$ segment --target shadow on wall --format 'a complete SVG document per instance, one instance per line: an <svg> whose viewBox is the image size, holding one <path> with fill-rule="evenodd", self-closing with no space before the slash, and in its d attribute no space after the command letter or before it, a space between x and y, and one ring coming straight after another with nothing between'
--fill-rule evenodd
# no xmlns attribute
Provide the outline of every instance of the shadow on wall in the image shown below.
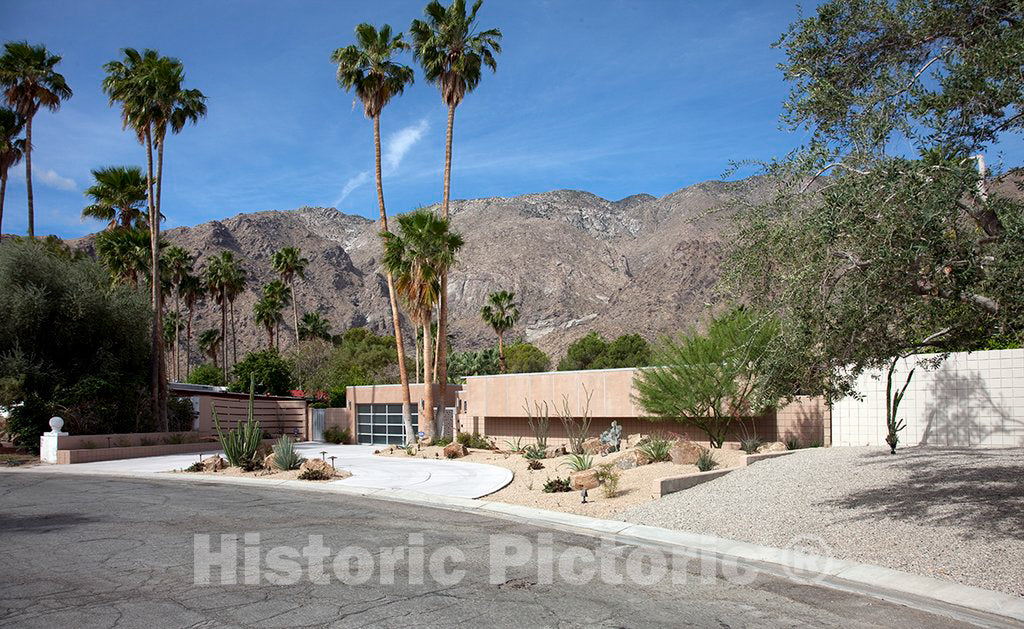
<svg viewBox="0 0 1024 629"><path fill-rule="evenodd" d="M896 456L879 451L864 457L862 465L893 465L905 472L896 481L851 493L841 498L825 502L829 507L866 511L879 520L890 519L924 525L957 527L965 539L981 537L1003 538L1024 536L1024 483L1019 482L1024 475L1024 461L1007 450L940 449L920 447L909 450L900 450ZM869 517L859 513L850 517L865 519Z"/></svg>
<svg viewBox="0 0 1024 629"><path fill-rule="evenodd" d="M931 384L928 404L925 410L925 426L920 441L921 445L953 446L958 445L982 445L993 434L1019 434L1016 444L1000 443L991 445L1011 445L1024 446L1024 422L1013 418L995 402L982 377L976 373L966 374L943 368L937 372Z"/></svg>

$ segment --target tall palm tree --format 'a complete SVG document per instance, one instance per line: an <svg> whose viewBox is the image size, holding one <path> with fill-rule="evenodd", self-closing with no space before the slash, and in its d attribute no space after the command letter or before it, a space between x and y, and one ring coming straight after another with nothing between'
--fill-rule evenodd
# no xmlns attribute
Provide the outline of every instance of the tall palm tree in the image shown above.
<svg viewBox="0 0 1024 629"><path fill-rule="evenodd" d="M275 328L278 327L282 318L282 304L272 296L266 295L256 303L253 310L255 323L263 325L268 335L268 349L275 349Z"/></svg>
<svg viewBox="0 0 1024 629"><path fill-rule="evenodd" d="M31 172L32 128L34 116L43 106L52 111L59 111L62 102L73 95L63 76L54 69L63 57L51 53L42 45L33 46L23 41L5 43L4 54L0 59L0 81L7 101L25 121L25 135L24 154L26 170L26 180L29 238L34 240L34 201Z"/></svg>
<svg viewBox="0 0 1024 629"><path fill-rule="evenodd" d="M184 325L182 318L178 312L170 312L164 317L163 326L163 337L165 346L170 346L176 350L177 343ZM170 355L176 359L179 354L174 350Z"/></svg>
<svg viewBox="0 0 1024 629"><path fill-rule="evenodd" d="M275 304L279 311L293 302L291 290L287 284L282 280L274 280L263 286L263 299ZM280 325L283 319L282 315L275 318L275 323L277 330L277 349L280 349Z"/></svg>
<svg viewBox="0 0 1024 629"><path fill-rule="evenodd" d="M24 138L19 137L25 128L24 120L15 110L0 106L0 237L2 237L2 222L7 179L9 169L20 163L26 148L26 142Z"/></svg>
<svg viewBox="0 0 1024 629"><path fill-rule="evenodd" d="M122 52L124 60L108 62L104 67L107 73L102 85L112 104L121 102L124 128L132 128L140 142L145 146L147 158L147 194L153 258L151 267L152 305L154 311L153 344L153 401L154 413L163 429L167 427L166 403L167 391L162 356L162 338L158 332L162 315L162 295L159 281L161 264L159 259L160 199L164 141L168 127L177 134L189 120L194 123L206 113L205 98L198 90L186 90L182 87L184 72L181 62L176 59L161 56L154 50L145 50L141 53L131 48L124 48ZM153 170L153 151L155 144L158 152L158 171L155 178Z"/></svg>
<svg viewBox="0 0 1024 629"><path fill-rule="evenodd" d="M203 278L207 292L220 306L221 311L220 342L219 347L222 353L222 360L221 364L225 381L227 381L228 372L227 361L227 317L229 286L235 265L233 253L229 251L224 251L212 257L205 268Z"/></svg>
<svg viewBox="0 0 1024 629"><path fill-rule="evenodd" d="M467 14L465 0L453 0L450 6L445 7L437 0L432 0L424 9L425 20L414 20L410 28L413 44L414 58L420 62L427 80L438 87L443 101L448 108L441 217L448 220L449 213L453 128L456 108L467 94L479 84L484 66L496 71L495 54L500 53L502 33L499 29L476 30L476 17L483 0L476 0ZM445 395L447 384L446 364L447 344L447 273L441 277L438 322L438 350L441 396Z"/></svg>
<svg viewBox="0 0 1024 629"><path fill-rule="evenodd" d="M184 300L185 306L188 310L188 316L186 320L186 358L185 362L186 370L186 380L190 373L191 359L191 350L192 324L197 302L205 296L205 287L200 277L187 272L182 279L178 293L180 297Z"/></svg>
<svg viewBox="0 0 1024 629"><path fill-rule="evenodd" d="M219 367L218 360L218 356L221 352L223 337L221 331L214 328L203 331L200 335L198 341L198 347L203 354L210 357L215 368Z"/></svg>
<svg viewBox="0 0 1024 629"><path fill-rule="evenodd" d="M297 300L294 285L295 277L304 278L304 272L309 263L307 258L302 257L300 248L295 247L284 247L272 254L271 261L273 270L280 274L282 280L289 289L292 296L293 323L296 343L299 339L299 321L297 313Z"/></svg>
<svg viewBox="0 0 1024 629"><path fill-rule="evenodd" d="M149 231L145 229L128 228L130 229L119 228L105 231L97 235L95 243L97 254L110 273L115 283L127 283L134 289L138 289L140 276L145 277L149 271L151 256Z"/></svg>
<svg viewBox="0 0 1024 629"><path fill-rule="evenodd" d="M519 319L520 314L514 300L516 295L511 291L502 290L490 294L487 299L487 303L481 308L481 315L483 319L495 332L498 337L499 360L501 368L501 373L506 373L506 362L504 353L503 338L504 334L513 328L515 324Z"/></svg>
<svg viewBox="0 0 1024 629"><path fill-rule="evenodd" d="M307 312L303 316L299 325L300 339L304 340L309 339L316 339L331 340L331 324L325 317L318 312Z"/></svg>
<svg viewBox="0 0 1024 629"><path fill-rule="evenodd" d="M375 156L375 173L381 228L384 233L389 231L382 181L380 127L381 112L394 96L401 95L406 87L414 82L413 68L393 61L393 56L410 48L400 33L393 36L391 26L386 24L378 30L370 24L362 23L356 27L356 38L358 43L335 50L330 60L338 65L337 78L339 85L347 91L355 91L356 98L363 104L364 114L373 121ZM405 351L398 304L392 275L385 271L389 297L403 399L402 407L403 421L407 436L412 434L411 403L408 372L405 362Z"/></svg>
<svg viewBox="0 0 1024 629"><path fill-rule="evenodd" d="M182 283L193 269L194 259L186 250L178 246L171 246L166 251L163 256L170 279L175 302L174 314L179 323L181 319L180 302ZM179 350L180 340L178 333L181 324L175 330L175 335L173 339L174 377L176 381L180 381L180 354Z"/></svg>
<svg viewBox="0 0 1024 629"><path fill-rule="evenodd" d="M237 351L237 336L234 303L239 296L243 293L247 285L247 271L232 261L232 265L229 266L229 273L227 278L226 295L228 303L231 326L232 360L232 366L238 362Z"/></svg>
<svg viewBox="0 0 1024 629"><path fill-rule="evenodd" d="M420 427L431 440L436 433L434 423L434 400L431 371L433 362L432 337L430 330L434 305L438 299L441 278L454 263L456 254L463 244L462 236L449 230L449 222L426 210L419 210L398 217L399 233L380 232L385 245L381 265L395 277L395 290L404 300L410 318L425 330L423 348L425 407L420 419Z"/></svg>
<svg viewBox="0 0 1024 629"><path fill-rule="evenodd" d="M140 168L119 166L91 170L95 183L84 192L94 202L82 210L82 216L108 221L107 229L118 227L129 228L133 226L148 228L148 223L141 209L147 198L145 176Z"/></svg>

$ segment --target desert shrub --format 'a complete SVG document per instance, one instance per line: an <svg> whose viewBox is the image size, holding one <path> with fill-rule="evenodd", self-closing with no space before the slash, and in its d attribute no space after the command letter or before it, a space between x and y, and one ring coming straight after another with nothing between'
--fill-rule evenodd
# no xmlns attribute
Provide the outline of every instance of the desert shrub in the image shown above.
<svg viewBox="0 0 1024 629"><path fill-rule="evenodd" d="M570 480L567 478L564 479L556 477L548 480L544 483L542 490L545 493L556 493L572 491Z"/></svg>
<svg viewBox="0 0 1024 629"><path fill-rule="evenodd" d="M808 443L807 447L810 448L818 448L823 447L822 441L818 440L813 440Z"/></svg>
<svg viewBox="0 0 1024 629"><path fill-rule="evenodd" d="M290 470L297 469L301 464L303 460L295 450L293 441L287 436L281 436L273 448L273 463L276 468L282 470Z"/></svg>
<svg viewBox="0 0 1024 629"><path fill-rule="evenodd" d="M516 342L508 345L505 350L507 369L508 373L527 373L544 372L549 370L551 363L550 357L534 345L526 342Z"/></svg>
<svg viewBox="0 0 1024 629"><path fill-rule="evenodd" d="M452 443L452 438L449 436L442 436L434 439L433 444L437 446L442 447L446 446Z"/></svg>
<svg viewBox="0 0 1024 629"><path fill-rule="evenodd" d="M468 448L485 449L493 449L492 445L487 439L476 432L472 433L460 432L456 437L456 441Z"/></svg>
<svg viewBox="0 0 1024 629"><path fill-rule="evenodd" d="M199 472L203 471L204 467L202 462L195 462L183 470L186 472Z"/></svg>
<svg viewBox="0 0 1024 629"><path fill-rule="evenodd" d="M559 371L617 368L646 366L651 364L651 349L649 343L639 334L622 335L611 342L606 341L598 332L591 332L572 343L568 348L566 356L561 359L557 367Z"/></svg>
<svg viewBox="0 0 1024 629"><path fill-rule="evenodd" d="M785 444L788 450L797 450L802 448L801 442L796 436L790 436L785 440Z"/></svg>
<svg viewBox="0 0 1024 629"><path fill-rule="evenodd" d="M754 454L763 443L758 437L751 437L749 438L745 438L740 441L740 448L747 454Z"/></svg>
<svg viewBox="0 0 1024 629"><path fill-rule="evenodd" d="M613 498L617 493L620 479L620 475L613 462L598 466L598 479L600 483L604 494L606 498Z"/></svg>
<svg viewBox="0 0 1024 629"><path fill-rule="evenodd" d="M524 448L523 441L523 437L517 437L513 439L505 440L505 444L508 450L514 453L522 452Z"/></svg>
<svg viewBox="0 0 1024 629"><path fill-rule="evenodd" d="M232 391L241 392L248 388L258 393L265 394L283 396L289 395L292 388L293 382L290 362L285 359L274 349L249 352L233 369L235 380L228 388Z"/></svg>
<svg viewBox="0 0 1024 629"><path fill-rule="evenodd" d="M163 438L163 443L167 445L174 445L186 443L185 435L176 433L174 434L170 434L164 437Z"/></svg>
<svg viewBox="0 0 1024 629"><path fill-rule="evenodd" d="M703 472L710 471L719 466L718 462L714 458L711 450L704 450L697 459L696 464L699 471Z"/></svg>
<svg viewBox="0 0 1024 629"><path fill-rule="evenodd" d="M221 447L229 464L250 471L260 466L261 462L256 460L263 437L263 433L258 422L254 420L253 404L255 381L254 375L250 382L250 389L247 420L225 433L221 428L215 406L211 406L213 413L214 424Z"/></svg>
<svg viewBox="0 0 1024 629"><path fill-rule="evenodd" d="M299 480L317 481L322 480L330 480L332 477L329 472L318 468L308 468L300 473L298 477Z"/></svg>
<svg viewBox="0 0 1024 629"><path fill-rule="evenodd" d="M569 443L569 451L576 454L583 454L583 443L588 439L592 417L590 408L593 391L588 391L584 384L583 389L586 398L586 402L581 417L577 418L573 412L567 395L563 395L561 408L557 411L565 430Z"/></svg>
<svg viewBox="0 0 1024 629"><path fill-rule="evenodd" d="M171 431L191 431L193 427L194 417L194 409L190 400L186 398L170 397L167 402L168 412L168 429Z"/></svg>
<svg viewBox="0 0 1024 629"><path fill-rule="evenodd" d="M415 448L413 444L408 444L403 447L404 451L407 456L414 456L415 454Z"/></svg>
<svg viewBox="0 0 1024 629"><path fill-rule="evenodd" d="M139 446L150 446L157 445L156 439L142 437L139 441Z"/></svg>
<svg viewBox="0 0 1024 629"><path fill-rule="evenodd" d="M550 422L550 414L549 407L546 401L542 405L534 401L532 409L528 403L525 403L523 407L528 417L528 424L535 440L535 445L542 450L546 449Z"/></svg>
<svg viewBox="0 0 1024 629"><path fill-rule="evenodd" d="M546 456L546 449L537 445L531 445L525 447L522 452L523 456L528 460L543 460Z"/></svg>
<svg viewBox="0 0 1024 629"><path fill-rule="evenodd" d="M324 432L324 440L329 443L336 444L342 444L350 442L351 436L349 430L336 427L328 427Z"/></svg>
<svg viewBox="0 0 1024 629"><path fill-rule="evenodd" d="M593 465L593 456L586 454L570 454L562 465L569 467L572 471L582 471L590 469Z"/></svg>
<svg viewBox="0 0 1024 629"><path fill-rule="evenodd" d="M659 435L651 435L646 441L636 448L641 452L652 462L661 462L670 460L670 453L672 442L668 439Z"/></svg>
<svg viewBox="0 0 1024 629"><path fill-rule="evenodd" d="M535 470L544 469L544 465L541 459L528 459L527 467L531 470Z"/></svg>
<svg viewBox="0 0 1024 629"><path fill-rule="evenodd" d="M191 369L185 381L191 384L213 386L225 386L224 374L222 369L210 363L204 363Z"/></svg>

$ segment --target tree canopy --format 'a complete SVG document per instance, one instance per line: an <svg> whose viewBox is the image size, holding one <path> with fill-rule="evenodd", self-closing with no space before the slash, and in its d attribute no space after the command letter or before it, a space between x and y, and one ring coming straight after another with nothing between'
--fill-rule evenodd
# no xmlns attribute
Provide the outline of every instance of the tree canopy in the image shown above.
<svg viewBox="0 0 1024 629"><path fill-rule="evenodd" d="M651 364L651 349L649 343L640 334L629 334L620 336L610 343L598 332L591 332L569 345L566 355L559 362L558 367L559 371L637 367Z"/></svg>

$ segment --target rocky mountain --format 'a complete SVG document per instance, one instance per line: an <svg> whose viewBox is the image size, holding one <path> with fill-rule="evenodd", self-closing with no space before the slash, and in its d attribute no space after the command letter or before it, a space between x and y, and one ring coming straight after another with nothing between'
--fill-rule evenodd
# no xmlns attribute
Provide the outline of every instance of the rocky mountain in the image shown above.
<svg viewBox="0 0 1024 629"><path fill-rule="evenodd" d="M660 198L640 193L615 202L582 191L562 190L512 197L452 201L452 226L464 235L466 244L450 277L450 321L454 350L476 348L493 343L493 334L480 319L479 310L489 292L500 289L516 291L522 317L516 331L556 358L575 339L594 329L608 336L637 331L650 339L700 321L713 298L728 229L727 205L736 200L755 201L770 193L767 181L755 178L732 182L711 181L691 186ZM260 287L274 278L269 259L272 252L283 246L298 246L311 263L296 291L300 312L318 310L331 321L334 332L361 325L383 333L391 326L386 284L378 270L379 244L376 222L330 209L305 207L294 210L250 213L167 231L167 239L197 255L200 269L208 257L226 248L234 252L249 275L249 289L234 303L240 355L265 343L265 333L251 318ZM193 332L220 325L218 306L208 299L197 311ZM282 340L291 338L291 318L287 315Z"/></svg>

